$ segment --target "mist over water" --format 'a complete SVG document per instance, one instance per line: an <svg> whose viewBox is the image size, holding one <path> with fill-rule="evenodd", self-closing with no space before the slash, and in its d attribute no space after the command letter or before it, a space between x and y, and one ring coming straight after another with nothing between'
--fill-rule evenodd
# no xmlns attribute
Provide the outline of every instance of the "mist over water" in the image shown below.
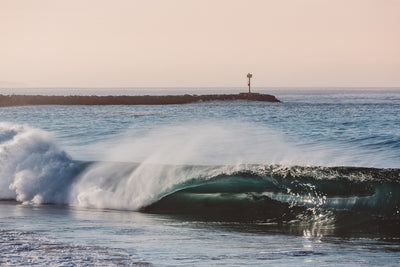
<svg viewBox="0 0 400 267"><path fill-rule="evenodd" d="M159 125L145 129L132 129L103 141L94 144L90 147L99 151L99 160L105 161L168 164L215 165L260 164L276 164L290 166L296 165L307 166L349 166L372 167L398 167L397 161L392 155L392 151L381 148L375 149L374 145L368 146L345 143L334 139L323 142L312 142L305 140L294 139L289 135L285 135L266 125L251 122L216 119L202 120L179 122L174 125ZM375 153L387 153L382 157L377 157Z"/></svg>
<svg viewBox="0 0 400 267"><path fill-rule="evenodd" d="M119 140L121 144L106 152L105 160L112 161L156 163L173 164L187 164L216 165L246 163L259 163L283 160L286 154L288 154L295 149L284 143L279 136L271 131L267 128L257 127L244 122L239 122L219 121L215 120L211 122L201 121L180 123L176 125L155 127L145 132L139 131L131 130L124 134Z"/></svg>

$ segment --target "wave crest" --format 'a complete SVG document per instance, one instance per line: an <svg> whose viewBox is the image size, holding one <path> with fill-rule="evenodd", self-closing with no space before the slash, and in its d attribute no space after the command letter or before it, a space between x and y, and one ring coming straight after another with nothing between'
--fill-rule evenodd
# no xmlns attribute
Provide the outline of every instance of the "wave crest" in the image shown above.
<svg viewBox="0 0 400 267"><path fill-rule="evenodd" d="M59 150L53 141L52 137L46 132L23 125L17 125L2 123L0 125L0 199L15 199L21 202L46 203L64 203L68 202L67 191L71 178L75 175L77 170L75 165L65 152Z"/></svg>

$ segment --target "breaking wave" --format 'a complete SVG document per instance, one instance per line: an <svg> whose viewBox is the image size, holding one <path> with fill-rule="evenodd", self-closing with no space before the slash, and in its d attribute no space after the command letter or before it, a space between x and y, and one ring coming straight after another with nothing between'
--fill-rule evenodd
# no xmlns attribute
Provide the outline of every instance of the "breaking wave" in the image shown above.
<svg viewBox="0 0 400 267"><path fill-rule="evenodd" d="M23 125L17 125L5 123L0 123L0 199L14 199L21 202L44 203L68 203L68 192L73 178L78 174L79 168L69 157L66 153L58 149L49 133Z"/></svg>
<svg viewBox="0 0 400 267"><path fill-rule="evenodd" d="M93 162L74 161L64 152L57 148L52 137L48 133L23 125L4 124L0 125L0 199L12 199L20 202L39 204L44 203L65 204L89 207L140 211L144 212L195 216L205 219L229 221L241 221L284 224L288 223L321 220L329 217L330 221L346 223L357 221L362 224L379 225L398 234L400 219L400 169L387 168L290 166L275 164L253 164L219 165L158 164L149 162L137 163Z"/></svg>

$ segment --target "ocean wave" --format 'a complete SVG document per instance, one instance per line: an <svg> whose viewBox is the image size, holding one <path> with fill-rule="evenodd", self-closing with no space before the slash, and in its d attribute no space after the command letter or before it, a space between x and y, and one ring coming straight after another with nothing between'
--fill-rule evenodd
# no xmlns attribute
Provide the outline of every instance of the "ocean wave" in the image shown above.
<svg viewBox="0 0 400 267"><path fill-rule="evenodd" d="M398 217L400 196L399 169L380 169L345 167L336 167L332 168L322 167L297 167L267 166L243 166L242 170L231 173L224 173L204 181L192 180L177 186L175 190L163 197L157 202L144 210L151 210L162 202L164 206L169 200L178 198L189 199L193 202L204 202L208 210L211 206L211 200L221 199L241 200L250 202L262 200L267 203L260 208L267 210L269 204L275 201L294 207L300 206L309 208L343 210L353 210L359 212L363 211L373 215ZM169 208L172 212L177 211L172 204ZM187 212L194 212L188 205ZM180 201L183 205L187 205L187 201Z"/></svg>
<svg viewBox="0 0 400 267"><path fill-rule="evenodd" d="M44 203L68 203L68 191L72 180L77 174L79 170L78 166L74 163L66 153L58 149L49 133L23 125L17 125L5 123L0 123L0 199L14 199L21 202Z"/></svg>
<svg viewBox="0 0 400 267"><path fill-rule="evenodd" d="M51 135L46 132L23 125L2 124L0 126L0 199L13 199L20 202L37 204L46 203L65 204L89 207L196 216L216 220L251 221L265 223L287 223L295 221L313 221L332 216L337 220L344 214L351 214L350 219L355 216L363 221L394 222L397 226L400 221L400 169L365 168L361 167L330 167L290 166L274 164L200 165L183 165L147 163L93 162L75 161L57 147Z"/></svg>

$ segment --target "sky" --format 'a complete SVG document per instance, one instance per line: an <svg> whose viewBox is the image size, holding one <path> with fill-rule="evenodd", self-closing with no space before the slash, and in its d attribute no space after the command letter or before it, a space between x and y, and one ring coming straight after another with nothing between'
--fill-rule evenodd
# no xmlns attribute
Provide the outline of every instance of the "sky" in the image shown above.
<svg viewBox="0 0 400 267"><path fill-rule="evenodd" d="M400 0L165 0L0 0L0 87L234 87L247 86L246 73L253 73L252 86L261 87L400 87Z"/></svg>

